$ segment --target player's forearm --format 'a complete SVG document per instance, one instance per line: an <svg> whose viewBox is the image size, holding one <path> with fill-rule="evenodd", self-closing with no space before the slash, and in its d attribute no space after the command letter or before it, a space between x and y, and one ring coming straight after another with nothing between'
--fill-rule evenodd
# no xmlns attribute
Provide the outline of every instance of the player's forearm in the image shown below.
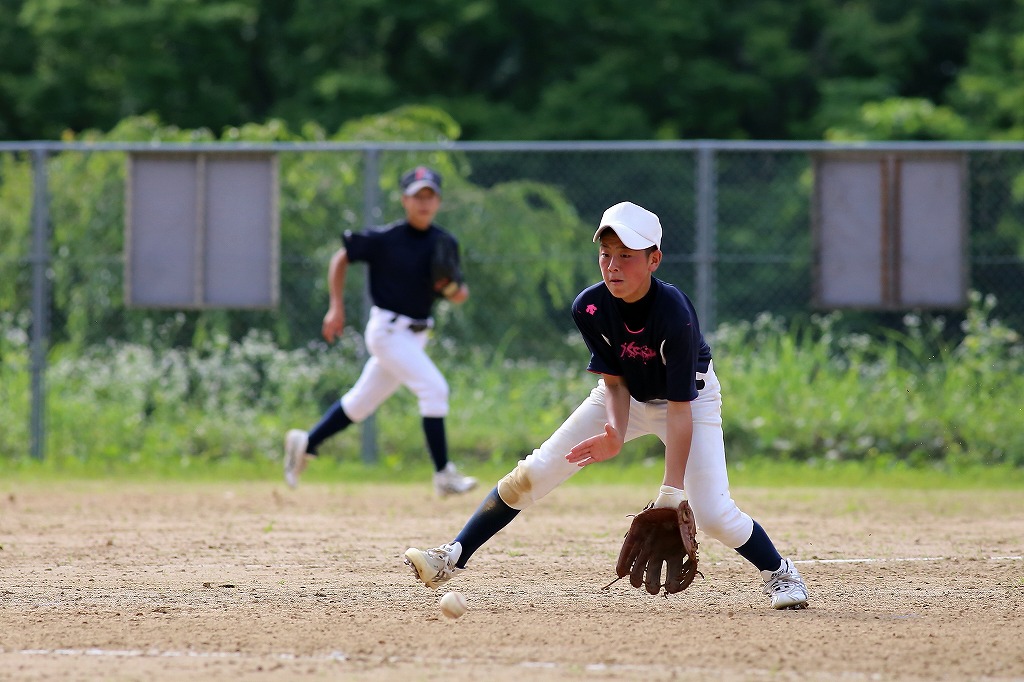
<svg viewBox="0 0 1024 682"><path fill-rule="evenodd" d="M685 471L690 451L693 432L693 427L691 407L689 402L680 402L670 401L668 405L667 414L665 470L663 484L682 489Z"/></svg>
<svg viewBox="0 0 1024 682"><path fill-rule="evenodd" d="M330 299L330 307L335 308L343 306L344 298L344 290L348 264L347 253L344 249L339 249L332 257L329 265L327 281Z"/></svg>
<svg viewBox="0 0 1024 682"><path fill-rule="evenodd" d="M608 422L617 433L620 439L620 444L624 442L629 419L630 397L628 386L617 377L612 379L605 375L606 400L605 400Z"/></svg>

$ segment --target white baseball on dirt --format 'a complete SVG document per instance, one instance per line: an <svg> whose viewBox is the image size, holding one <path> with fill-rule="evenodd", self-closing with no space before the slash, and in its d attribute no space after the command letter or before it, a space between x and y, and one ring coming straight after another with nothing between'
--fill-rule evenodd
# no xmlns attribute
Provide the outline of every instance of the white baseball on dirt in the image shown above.
<svg viewBox="0 0 1024 682"><path fill-rule="evenodd" d="M439 602L441 612L448 618L456 619L465 614L468 610L468 605L465 596L458 592L448 592L442 596Z"/></svg>

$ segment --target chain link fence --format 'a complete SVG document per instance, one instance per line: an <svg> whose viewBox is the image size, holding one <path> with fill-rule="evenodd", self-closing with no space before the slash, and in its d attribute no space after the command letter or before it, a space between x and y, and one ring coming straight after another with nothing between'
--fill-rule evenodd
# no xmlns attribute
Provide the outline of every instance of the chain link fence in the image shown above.
<svg viewBox="0 0 1024 682"><path fill-rule="evenodd" d="M963 154L967 169L968 288L997 297L996 315L1018 329L1024 328L1024 145L911 143L845 146L820 143L705 142L656 143L248 144L189 145L0 143L0 399L6 407L0 434L0 452L26 451L45 428L41 415L45 372L55 355L80 352L116 341L191 347L220 334L234 340L261 329L281 348L301 348L317 338L327 303L326 266L344 230L358 230L401 217L398 183L400 173L415 164L431 165L444 175L444 203L436 221L459 237L472 298L456 311L441 303L436 314L448 343L490 347L510 358L577 359L568 307L578 290L600 278L591 237L604 208L627 199L659 213L664 227L664 262L657 275L691 294L706 329L768 313L790 320L814 313L813 160L816 153L931 151ZM129 153L157 149L181 153L270 151L279 159L280 305L268 310L138 309L125 307L125 160ZM367 305L360 266L351 271L346 292L349 324L359 332ZM891 310L853 312L865 325L903 313Z"/></svg>

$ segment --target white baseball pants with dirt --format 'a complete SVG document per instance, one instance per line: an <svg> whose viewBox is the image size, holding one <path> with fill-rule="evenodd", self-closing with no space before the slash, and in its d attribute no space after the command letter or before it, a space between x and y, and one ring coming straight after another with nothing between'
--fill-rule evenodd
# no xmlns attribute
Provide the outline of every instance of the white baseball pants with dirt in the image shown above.
<svg viewBox="0 0 1024 682"><path fill-rule="evenodd" d="M698 528L732 549L743 545L751 536L753 525L752 518L740 510L731 497L727 473L721 411L721 387L712 365L706 373L698 373L696 378L705 382L692 404L693 434L690 452L684 476L684 485ZM605 387L602 379L584 401L551 437L524 459L498 483L498 491L503 501L514 509L522 510L533 504L581 469L564 458L570 449L587 438L602 433L608 419L605 403ZM666 436L667 401L643 403L632 400L625 442L653 433L664 443Z"/></svg>
<svg viewBox="0 0 1024 682"><path fill-rule="evenodd" d="M371 355L355 385L340 399L346 415L354 422L362 422L403 384L416 395L421 417L446 417L449 409L449 387L443 375L426 353L425 348L429 339L429 330L415 331L409 328L414 321L407 317L373 306L365 331L366 346Z"/></svg>

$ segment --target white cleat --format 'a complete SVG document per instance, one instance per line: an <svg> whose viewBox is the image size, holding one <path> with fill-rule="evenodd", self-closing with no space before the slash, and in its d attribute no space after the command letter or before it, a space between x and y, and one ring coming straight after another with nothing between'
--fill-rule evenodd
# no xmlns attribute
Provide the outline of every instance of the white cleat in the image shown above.
<svg viewBox="0 0 1024 682"><path fill-rule="evenodd" d="M410 547L404 554L404 563L412 568L417 578L429 588L435 589L452 578L456 573L465 569L456 568L456 563L462 554L462 547L460 543L456 542L425 550Z"/></svg>
<svg viewBox="0 0 1024 682"><path fill-rule="evenodd" d="M466 476L460 473L452 462L448 462L445 468L435 473L433 479L435 491L438 496L443 498L452 495L462 494L470 491L477 486L477 480L472 477Z"/></svg>
<svg viewBox="0 0 1024 682"><path fill-rule="evenodd" d="M308 445L308 433L302 430L292 429L287 432L285 440L284 457L284 475L287 485L293 489L297 486L299 478L305 469L308 461L307 449Z"/></svg>
<svg viewBox="0 0 1024 682"><path fill-rule="evenodd" d="M764 581L763 592L770 598L772 609L803 609L807 607L808 594L804 582L797 569L788 558L783 558L781 567L775 571L760 571Z"/></svg>

